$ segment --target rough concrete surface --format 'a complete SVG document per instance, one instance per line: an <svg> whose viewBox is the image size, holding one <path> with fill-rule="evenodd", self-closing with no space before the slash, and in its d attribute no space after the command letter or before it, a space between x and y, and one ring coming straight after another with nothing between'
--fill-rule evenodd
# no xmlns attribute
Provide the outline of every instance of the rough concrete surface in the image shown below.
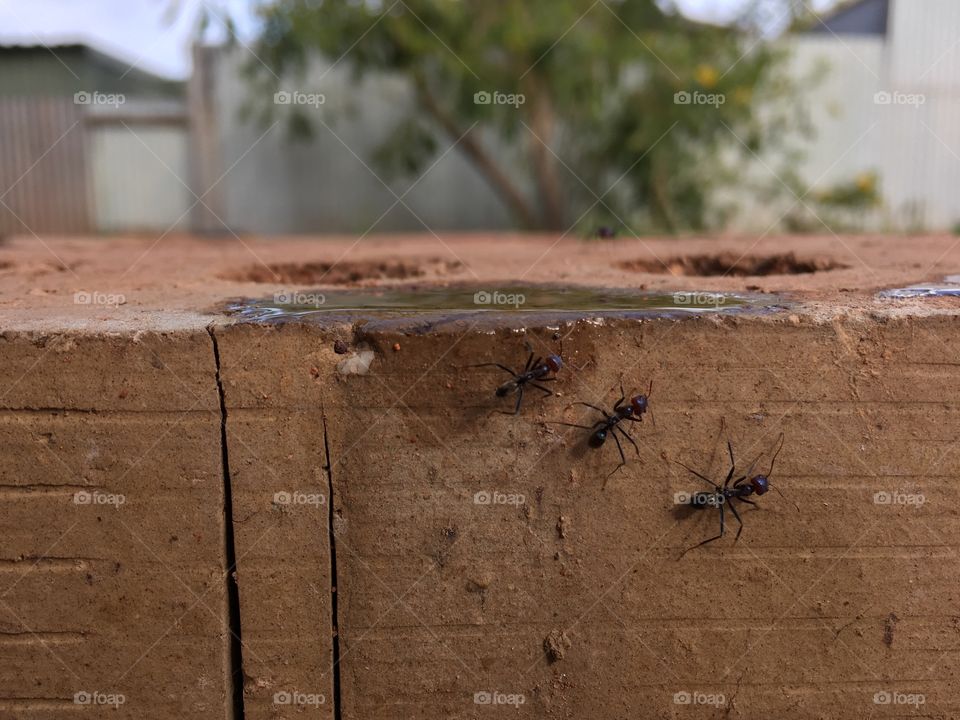
<svg viewBox="0 0 960 720"><path fill-rule="evenodd" d="M882 238L740 239L598 243L536 238L519 247L500 238L426 238L406 243L244 239L256 259L234 239L163 242L123 274L150 246L142 241L49 241L50 249L73 269L56 271L29 238L0 246L0 300L1 436L9 459L0 488L3 546L0 562L0 717L73 717L76 692L123 693L121 708L79 708L94 717L261 718L807 718L960 717L957 452L957 299L879 301L874 291L960 272L956 238ZM639 288L784 293L785 309L767 313L633 319L469 314L441 323L360 317L351 322L248 324L218 312L230 297L270 295L280 289L326 287L322 274L346 285L522 280ZM776 490L739 507L744 529L727 513L726 537L689 551L718 530L718 512L677 502L708 485L677 463L722 480L729 466L724 439L731 439L739 475L767 470L782 432L783 445L769 479ZM622 440L628 464L617 472L617 446L589 447L587 430L554 423L592 424L599 414L576 401L611 408L621 392L646 392L651 381L650 413L630 430L640 450ZM477 363L524 364L528 342L538 354L563 352L553 398L530 391L518 416L493 391L508 375ZM710 277L653 273L635 263L660 256L676 272L711 272L710 254L723 263L773 275ZM77 291L124 294L120 307L74 304ZM344 375L337 366L363 349L375 352L367 374ZM342 256L356 264L350 273L328 267ZM95 504L73 500L81 492L103 494Z"/></svg>

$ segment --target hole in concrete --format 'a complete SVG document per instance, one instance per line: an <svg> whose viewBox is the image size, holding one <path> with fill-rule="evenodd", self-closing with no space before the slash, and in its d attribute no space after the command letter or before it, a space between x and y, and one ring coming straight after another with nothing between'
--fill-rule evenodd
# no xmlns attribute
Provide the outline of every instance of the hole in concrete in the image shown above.
<svg viewBox="0 0 960 720"><path fill-rule="evenodd" d="M462 270L462 263L434 258L416 260L402 260L398 259L332 262L280 263L267 266L259 265L225 278L242 282L269 283L286 283L298 285L320 284L327 285L349 285L378 280L401 280L432 275L448 275Z"/></svg>
<svg viewBox="0 0 960 720"><path fill-rule="evenodd" d="M706 277L727 275L737 277L804 274L847 268L847 266L825 257L798 259L793 252L766 256L741 256L737 253L729 252L712 255L699 255L675 257L664 261L641 259L620 263L619 267L632 271L659 274L670 274L676 276L697 276Z"/></svg>

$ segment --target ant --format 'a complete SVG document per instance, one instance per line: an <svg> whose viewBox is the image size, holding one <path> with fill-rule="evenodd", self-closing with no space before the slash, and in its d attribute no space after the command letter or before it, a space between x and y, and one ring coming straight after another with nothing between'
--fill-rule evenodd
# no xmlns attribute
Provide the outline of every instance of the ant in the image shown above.
<svg viewBox="0 0 960 720"><path fill-rule="evenodd" d="M634 396L625 404L627 398L621 381L620 385L621 395L610 413L597 406L583 402L578 402L573 404L586 406L601 413L605 417L589 426L564 422L551 423L587 429L592 431L588 439L588 445L593 448L601 448L610 436L615 440L622 461L607 477L604 483L621 468L627 464L625 455L617 431L632 444L639 456L639 448L634 440L620 425L621 421L642 422L643 416L649 409L649 398L652 393L652 379L647 393Z"/></svg>
<svg viewBox="0 0 960 720"><path fill-rule="evenodd" d="M525 388L528 384L542 391L548 396L553 396L553 392L539 383L554 381L556 377L546 377L551 373L558 373L563 366L562 358L558 355L550 355L545 358L538 357L534 360L534 353L528 343L527 348L530 354L524 367L519 373L499 363L486 363L469 366L474 368L481 367L496 367L510 374L512 378L495 389L495 395L502 398L514 391L517 395L516 405L513 413L499 411L503 414L511 414L515 415L519 414Z"/></svg>
<svg viewBox="0 0 960 720"><path fill-rule="evenodd" d="M784 441L784 435L781 433L767 473L752 475L755 462L745 474L730 484L735 472L735 464L731 441L727 439L727 444L731 465L722 486L716 483L683 463L676 461L680 465L713 487L714 491L702 491L693 493L688 504L695 509L718 508L720 516L720 533L685 550L681 557L688 551L722 538L725 532L725 521L724 506L728 505L739 525L734 542L738 541L743 529L743 523L735 505L730 501L735 500L751 505L757 504L748 497L755 495L762 496L772 488L783 497L782 491L770 484L769 479Z"/></svg>

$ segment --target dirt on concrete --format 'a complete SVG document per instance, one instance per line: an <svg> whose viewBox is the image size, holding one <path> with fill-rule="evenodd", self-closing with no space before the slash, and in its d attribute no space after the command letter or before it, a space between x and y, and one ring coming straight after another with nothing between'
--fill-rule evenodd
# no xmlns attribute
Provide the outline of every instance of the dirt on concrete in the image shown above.
<svg viewBox="0 0 960 720"><path fill-rule="evenodd" d="M220 310L230 298L262 297L297 289L397 285L544 283L647 290L788 293L801 300L841 298L845 307L869 307L876 290L940 279L960 268L960 247L956 236L885 237L881 236L740 237L722 238L580 240L568 236L449 234L435 235L295 238L223 237L201 239L171 234L162 238L10 238L0 249L0 319L6 329L91 327L125 329L189 327L203 321L197 317Z"/></svg>
<svg viewBox="0 0 960 720"><path fill-rule="evenodd" d="M444 238L463 268L443 270L425 260L419 283L549 282L668 290L769 291L794 301L776 312L598 320L590 313L549 322L462 316L441 326L379 321L374 312L347 320L248 324L218 312L231 297L272 295L288 285L223 280L258 264L400 261L443 257L433 237L406 244L382 238L350 248L351 240L244 240L259 260L235 239L150 243L47 241L71 270L55 270L34 239L15 239L0 249L0 333L2 433L11 460L0 488L3 546L0 566L1 716L61 718L84 692L117 717L144 718L347 718L610 718L641 717L786 718L959 717L960 682L951 660L960 639L957 454L957 299L882 301L874 292L960 272L956 238L829 238L595 242L473 237ZM621 267L655 252L666 259L720 254L828 259L846 268L760 277L661 275ZM724 439L731 439L739 476L762 470L776 489L738 507L744 530L728 510L725 537L690 550L719 531L718 508L692 509L689 496L710 486L678 463L721 481L729 468ZM510 375L483 362L522 367L530 346L539 355L562 353L564 366L549 385L555 396L530 391L516 416L512 399L493 392ZM591 446L588 428L601 415L580 401L609 410L621 395L648 392L651 411L628 429L638 448L622 439L625 467L612 440ZM76 293L124 296L125 303L75 302ZM410 281L357 278L362 285ZM781 432L784 446L768 470Z"/></svg>

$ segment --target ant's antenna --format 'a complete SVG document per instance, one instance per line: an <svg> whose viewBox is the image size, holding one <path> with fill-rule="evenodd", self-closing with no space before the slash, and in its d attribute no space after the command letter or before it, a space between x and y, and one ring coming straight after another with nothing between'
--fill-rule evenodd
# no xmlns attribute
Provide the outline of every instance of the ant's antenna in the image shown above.
<svg viewBox="0 0 960 720"><path fill-rule="evenodd" d="M772 472L776 460L783 446L784 438L784 434L781 432L779 439L779 443L771 461L770 468L767 474L768 479ZM788 499L776 486L771 484L770 486L784 499ZM798 512L800 512L800 507L794 500L790 500L795 506Z"/></svg>
<svg viewBox="0 0 960 720"><path fill-rule="evenodd" d="M768 478L772 473L773 468L776 460L783 446L784 440L784 435L782 432L779 437L779 441L775 452L771 460L770 467L767 473Z"/></svg>

